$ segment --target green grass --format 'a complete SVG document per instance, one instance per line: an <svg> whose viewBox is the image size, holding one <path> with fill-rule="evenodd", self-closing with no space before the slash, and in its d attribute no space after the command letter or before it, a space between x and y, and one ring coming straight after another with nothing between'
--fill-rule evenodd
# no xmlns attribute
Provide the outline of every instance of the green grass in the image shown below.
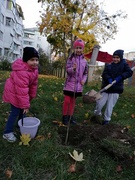
<svg viewBox="0 0 135 180"><path fill-rule="evenodd" d="M134 163L130 166L122 165L122 172L116 172L116 168L120 162L116 159L109 156L105 151L101 149L94 143L88 144L89 148L85 149L80 149L76 146L68 146L62 144L58 132L58 127L51 122L55 120L61 121L62 117L62 111L63 95L62 91L63 87L64 79L59 79L54 77L40 76L39 81L39 85L38 89L37 98L32 101L31 106L31 111L40 119L41 123L38 131L38 135L44 135L45 139L41 141L34 139L30 142L30 146L20 146L19 143L20 141L18 133L18 140L14 143L10 143L2 139L2 135L5 124L5 121L8 117L8 113L10 110L10 105L2 102L2 95L4 84L0 84L0 92L1 96L0 107L0 130L1 134L0 139L0 180L6 180L6 171L8 168L13 172L11 179L14 180L117 180L134 180L135 178L134 172L135 168ZM125 87L125 92L121 95L119 100L114 109L111 123L119 124L125 126L130 126L129 131L134 137L135 133L135 119L130 116L135 113L135 87ZM75 116L78 122L81 122L85 119L88 120L93 114L95 104L86 105L82 103L82 98L78 98L77 101L75 111ZM79 153L83 152L85 160L81 162L77 162L77 169L75 173L68 172L68 168L73 162L68 153L73 151L75 148ZM115 148L119 151L123 149L123 151L128 151L133 150L128 147L117 144L117 142L111 142L107 139L102 142L107 148ZM84 93L91 89L100 90L100 82L95 82L90 84L85 85L84 89ZM9 72L5 73L1 72L1 82L5 80L9 76ZM86 119L84 115L89 112L89 117ZM57 101L53 100L57 96ZM50 134L50 137L47 135Z"/></svg>

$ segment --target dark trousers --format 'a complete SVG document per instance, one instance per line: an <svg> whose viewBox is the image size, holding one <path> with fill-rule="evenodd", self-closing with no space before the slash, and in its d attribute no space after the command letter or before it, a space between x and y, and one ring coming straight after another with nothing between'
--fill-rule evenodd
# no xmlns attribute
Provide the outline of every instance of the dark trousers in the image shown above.
<svg viewBox="0 0 135 180"><path fill-rule="evenodd" d="M21 119L22 119L23 115L23 109L18 108L14 106L11 104L11 111L7 121L6 126L4 132L4 134L9 133L14 131L14 127L16 120L17 119L17 120ZM16 118L18 117L18 119Z"/></svg>

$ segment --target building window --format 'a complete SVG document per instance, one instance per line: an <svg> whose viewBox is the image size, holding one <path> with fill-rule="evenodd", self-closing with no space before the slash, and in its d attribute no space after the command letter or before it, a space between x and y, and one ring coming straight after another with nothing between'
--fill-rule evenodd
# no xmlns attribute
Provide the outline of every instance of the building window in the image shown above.
<svg viewBox="0 0 135 180"><path fill-rule="evenodd" d="M24 41L25 46L26 45L30 45L33 46L33 43L28 41Z"/></svg>
<svg viewBox="0 0 135 180"><path fill-rule="evenodd" d="M11 18L7 17L6 18L6 26L11 26Z"/></svg>
<svg viewBox="0 0 135 180"><path fill-rule="evenodd" d="M7 0L7 3L6 8L10 10L12 10L13 5L12 4L12 0Z"/></svg>
<svg viewBox="0 0 135 180"><path fill-rule="evenodd" d="M27 38L34 39L34 35L26 33L24 33L24 38Z"/></svg>
<svg viewBox="0 0 135 180"><path fill-rule="evenodd" d="M38 43L37 46L38 50L40 47L40 45Z"/></svg>
<svg viewBox="0 0 135 180"><path fill-rule="evenodd" d="M7 56L8 56L9 50L9 48L4 48L4 55Z"/></svg>
<svg viewBox="0 0 135 180"><path fill-rule="evenodd" d="M4 16L1 12L1 16L0 20L3 25L4 23Z"/></svg>
<svg viewBox="0 0 135 180"><path fill-rule="evenodd" d="M17 55L15 54L13 54L13 59L14 61L17 57Z"/></svg>
<svg viewBox="0 0 135 180"><path fill-rule="evenodd" d="M3 33L4 32L0 31L0 40L3 40Z"/></svg>
<svg viewBox="0 0 135 180"><path fill-rule="evenodd" d="M0 48L0 56L2 56L2 48Z"/></svg>
<svg viewBox="0 0 135 180"><path fill-rule="evenodd" d="M25 33L24 36L24 38L28 38L29 37L28 34Z"/></svg>

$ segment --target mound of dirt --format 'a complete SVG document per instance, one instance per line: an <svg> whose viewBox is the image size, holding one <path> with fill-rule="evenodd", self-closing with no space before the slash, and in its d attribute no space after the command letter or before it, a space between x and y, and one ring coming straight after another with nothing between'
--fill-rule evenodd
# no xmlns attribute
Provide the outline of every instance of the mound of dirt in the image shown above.
<svg viewBox="0 0 135 180"><path fill-rule="evenodd" d="M118 159L122 161L128 161L128 164L131 164L131 162L134 162L135 157L131 157L130 152L131 148L133 153L135 146L135 138L131 135L128 133L128 129L117 124L109 124L105 125L97 124L81 124L79 125L70 125L67 137L67 130L68 128L65 126L61 126L58 128L58 132L61 139L62 144L65 144L66 141L66 145L72 146L85 150L91 149L93 146L93 151L98 148L99 149L103 150L106 152L115 159ZM112 146L113 142L117 142L118 145L116 147ZM106 140L110 140L106 142Z"/></svg>
<svg viewBox="0 0 135 180"><path fill-rule="evenodd" d="M114 139L119 140L124 143L124 142L128 144L128 143L133 144L134 144L134 138L130 135L128 133L128 129L119 125L115 124L108 124L106 125L94 124L92 125L75 125L70 126L69 131L68 140L68 144L71 145L75 146L77 145L81 146L79 145L84 141L88 142L91 141L100 141L109 137L110 138ZM61 126L60 128L59 126L58 132L62 140L62 143L64 143L66 137L67 129L66 127Z"/></svg>

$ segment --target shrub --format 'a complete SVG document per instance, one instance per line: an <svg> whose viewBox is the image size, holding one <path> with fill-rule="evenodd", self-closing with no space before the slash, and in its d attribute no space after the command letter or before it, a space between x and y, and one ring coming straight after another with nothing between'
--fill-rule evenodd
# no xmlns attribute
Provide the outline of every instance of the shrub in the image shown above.
<svg viewBox="0 0 135 180"><path fill-rule="evenodd" d="M0 58L0 70L5 70L10 71L11 69L11 62L10 62L6 59L2 58L1 60Z"/></svg>

